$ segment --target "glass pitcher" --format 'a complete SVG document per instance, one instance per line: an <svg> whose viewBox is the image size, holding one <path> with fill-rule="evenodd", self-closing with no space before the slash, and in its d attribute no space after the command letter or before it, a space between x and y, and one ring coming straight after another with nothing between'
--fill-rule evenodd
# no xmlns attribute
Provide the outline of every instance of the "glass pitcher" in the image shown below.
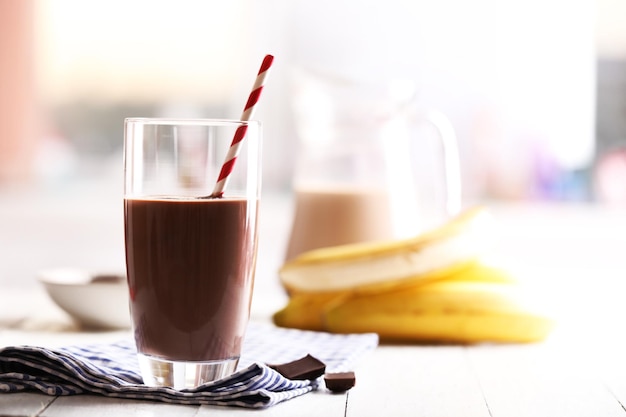
<svg viewBox="0 0 626 417"><path fill-rule="evenodd" d="M295 201L293 221L285 259L290 259L307 250L350 243L411 237L436 221L433 210L446 217L455 214L460 210L461 184L457 143L454 130L447 118L438 112L417 110L415 83L404 80L370 83L301 70L294 73L292 93L294 116L301 145L296 160L293 182Z"/></svg>

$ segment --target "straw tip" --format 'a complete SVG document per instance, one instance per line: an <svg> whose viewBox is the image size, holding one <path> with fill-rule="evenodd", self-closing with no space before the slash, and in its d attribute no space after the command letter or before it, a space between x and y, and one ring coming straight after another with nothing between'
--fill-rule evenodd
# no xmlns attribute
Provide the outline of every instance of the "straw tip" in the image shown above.
<svg viewBox="0 0 626 417"><path fill-rule="evenodd" d="M263 72L268 70L271 66L273 62L274 58L274 56L269 54L265 56L260 69L259 74L261 74Z"/></svg>

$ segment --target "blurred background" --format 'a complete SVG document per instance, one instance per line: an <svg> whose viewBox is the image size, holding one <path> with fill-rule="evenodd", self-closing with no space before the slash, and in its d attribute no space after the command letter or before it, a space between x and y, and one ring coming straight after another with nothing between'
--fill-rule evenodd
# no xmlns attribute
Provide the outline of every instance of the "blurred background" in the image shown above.
<svg viewBox="0 0 626 417"><path fill-rule="evenodd" d="M410 79L417 84L420 104L440 110L450 119L459 141L464 201L590 203L626 208L626 24L626 4L620 0L475 0L358 0L264 0L91 0L0 0L0 215L6 216L0 231L0 245L13 251L6 256L0 280L18 282L31 272L24 266L63 263L63 259L28 259L28 247L80 242L98 232L102 242L119 242L119 219L106 220L102 213L121 209L123 119L130 116L239 117L262 57L269 52L277 57L256 115L265 125L264 191L289 194L299 138L293 116L294 71L304 68L329 72L350 78L375 80ZM62 222L53 230L66 236L61 243L49 234L15 240L15 236L32 230L7 232L22 219L36 227L41 214L79 214L70 228ZM109 264L102 258L120 260L120 249L90 241L94 248L81 262L93 265ZM87 198L108 203L90 205L91 215L58 200L59 195L72 203Z"/></svg>

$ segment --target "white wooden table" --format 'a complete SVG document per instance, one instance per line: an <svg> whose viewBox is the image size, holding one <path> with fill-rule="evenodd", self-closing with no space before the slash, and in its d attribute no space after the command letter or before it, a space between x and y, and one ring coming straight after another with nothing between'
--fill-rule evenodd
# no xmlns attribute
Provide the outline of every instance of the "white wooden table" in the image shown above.
<svg viewBox="0 0 626 417"><path fill-rule="evenodd" d="M0 395L0 416L166 416L250 415L254 413L266 416L442 416L485 417L626 416L626 302L626 210L610 210L586 206L494 206L502 237L501 251L530 283L539 285L540 295L553 303L559 324L553 335L543 343L528 345L441 346L437 345L382 345L356 367L357 386L345 394L332 394L322 389L265 410L255 411L221 407L176 406L159 403L113 399L95 396L51 397L33 393ZM116 266L124 260L121 242L121 204L105 194L95 199L73 197L69 203L48 200L36 207L31 203L40 199L27 195L0 197L0 346L27 344L50 346L119 339L125 332L83 332L51 302L33 279L36 268L69 265L67 261L76 260L75 266ZM276 280L276 270L281 262L290 207L288 197L267 198L262 214L259 269L252 320L265 321L286 301Z"/></svg>

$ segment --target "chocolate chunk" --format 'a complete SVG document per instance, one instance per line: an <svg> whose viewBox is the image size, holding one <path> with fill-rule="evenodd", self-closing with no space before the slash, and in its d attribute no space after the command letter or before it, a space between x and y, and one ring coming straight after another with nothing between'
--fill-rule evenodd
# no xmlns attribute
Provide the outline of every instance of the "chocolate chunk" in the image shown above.
<svg viewBox="0 0 626 417"><path fill-rule="evenodd" d="M271 368L275 370L288 379L297 380L313 380L323 375L326 367L324 363L309 354L304 357L287 363L272 365L267 365Z"/></svg>
<svg viewBox="0 0 626 417"><path fill-rule="evenodd" d="M328 373L324 375L324 379L326 386L330 391L335 392L344 392L350 389L355 386L355 382L356 380L354 372L340 372L338 373Z"/></svg>

